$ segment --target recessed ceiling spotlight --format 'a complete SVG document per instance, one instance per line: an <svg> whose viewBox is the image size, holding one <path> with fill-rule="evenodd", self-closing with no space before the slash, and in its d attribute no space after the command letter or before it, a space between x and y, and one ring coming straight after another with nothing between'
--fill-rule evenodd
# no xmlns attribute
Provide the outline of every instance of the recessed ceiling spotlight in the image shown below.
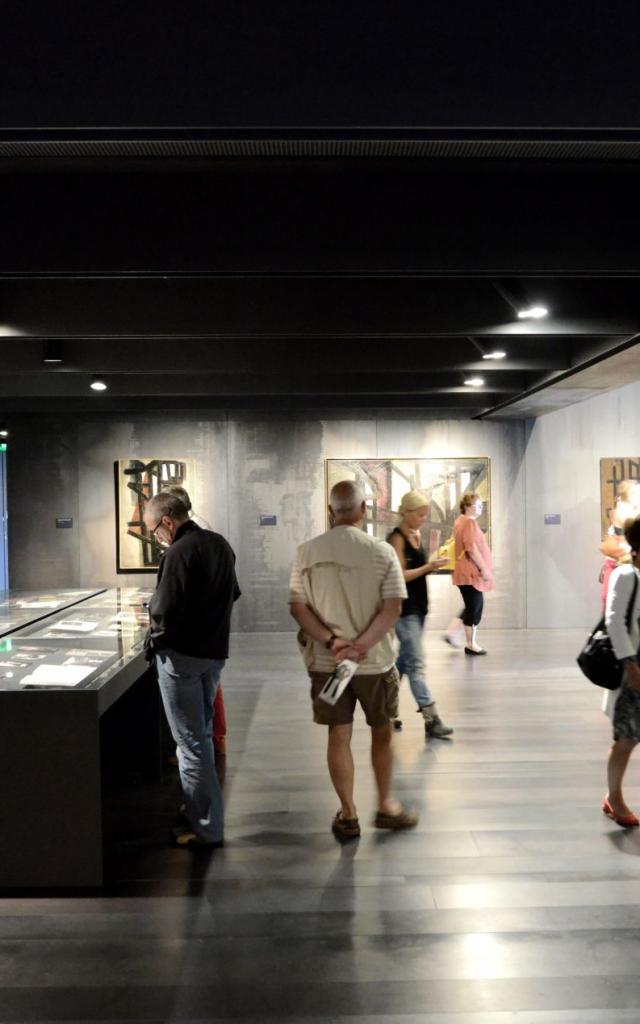
<svg viewBox="0 0 640 1024"><path fill-rule="evenodd" d="M517 315L519 319L523 319L530 318L539 319L547 316L549 311L547 307L540 305L535 305L527 309L519 311Z"/></svg>
<svg viewBox="0 0 640 1024"><path fill-rule="evenodd" d="M4 439L8 438L9 435L9 431L3 426L0 430L0 438Z"/></svg>
<svg viewBox="0 0 640 1024"><path fill-rule="evenodd" d="M484 379L479 377L473 377L465 380L464 382L465 386L478 387L482 386L484 383Z"/></svg>
<svg viewBox="0 0 640 1024"><path fill-rule="evenodd" d="M94 391L103 391L107 390L108 385L100 379L95 378L91 383L90 386Z"/></svg>
<svg viewBox="0 0 640 1024"><path fill-rule="evenodd" d="M483 360L497 360L502 359L506 357L506 352L500 350L496 350L491 352L483 354Z"/></svg>

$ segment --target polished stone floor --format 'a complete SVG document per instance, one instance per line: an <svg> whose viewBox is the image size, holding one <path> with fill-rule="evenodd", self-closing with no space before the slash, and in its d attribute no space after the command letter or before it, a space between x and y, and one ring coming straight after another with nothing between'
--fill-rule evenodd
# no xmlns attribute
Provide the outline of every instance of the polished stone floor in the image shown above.
<svg viewBox="0 0 640 1024"><path fill-rule="evenodd" d="M176 780L119 794L107 819L108 884L100 893L19 894L0 899L0 1021L207 1022L287 1020L288 1024L588 1024L640 1021L640 834L623 832L600 813L610 728L599 710L599 692L579 676L574 659L581 631L485 631L488 658L467 659L430 633L426 642L430 679L444 718L457 729L452 741L426 741L405 681L401 704L405 728L395 739L398 796L422 814L417 830L396 836L373 831L374 795L368 760L368 732L360 718L354 735L359 813L364 826L361 840L341 847L328 830L337 805L325 772L324 731L310 722L307 687L291 634L236 637L224 682L230 733L226 784L228 845L210 855L167 849L163 840L176 800ZM632 806L640 806L639 766L632 762L627 797Z"/></svg>

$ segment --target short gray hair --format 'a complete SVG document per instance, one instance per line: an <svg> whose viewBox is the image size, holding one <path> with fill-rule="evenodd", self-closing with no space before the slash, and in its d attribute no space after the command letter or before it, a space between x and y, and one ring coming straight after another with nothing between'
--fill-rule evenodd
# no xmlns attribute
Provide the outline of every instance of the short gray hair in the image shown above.
<svg viewBox="0 0 640 1024"><path fill-rule="evenodd" d="M354 480L345 480L337 483L331 488L329 503L332 510L335 515L341 515L353 513L359 510L361 505L364 500L364 494L362 489Z"/></svg>
<svg viewBox="0 0 640 1024"><path fill-rule="evenodd" d="M188 518L188 511L183 500L176 494L166 491L162 491L151 498L147 503L145 511L159 520L165 516L178 521Z"/></svg>
<svg viewBox="0 0 640 1024"><path fill-rule="evenodd" d="M185 488L178 485L173 485L166 487L163 493L172 494L180 499L183 503L188 514L191 511L192 507L191 501L188 493Z"/></svg>

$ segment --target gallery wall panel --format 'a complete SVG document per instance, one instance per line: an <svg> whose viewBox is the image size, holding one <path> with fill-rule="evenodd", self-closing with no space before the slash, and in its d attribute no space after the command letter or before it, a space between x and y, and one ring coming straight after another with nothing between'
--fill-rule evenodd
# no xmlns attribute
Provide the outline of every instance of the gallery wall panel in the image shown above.
<svg viewBox="0 0 640 1024"><path fill-rule="evenodd" d="M488 597L484 621L488 628L522 628L525 624L524 451L525 429L523 422L498 423L481 421L395 418L379 418L377 434L377 457L432 458L489 457L491 469L491 541L494 560L494 589ZM453 615L458 613L461 604L457 588L452 586L450 577L436 576L429 580L431 601L428 625L434 629L444 628Z"/></svg>
<svg viewBox="0 0 640 1024"><path fill-rule="evenodd" d="M228 528L227 489L226 421L166 417L131 417L121 420L109 417L81 421L78 428L78 464L80 527L80 556L81 578L99 578L108 585L143 585L143 581L154 582L155 574L117 574L114 463L122 459L155 457L190 460L195 466L194 484L190 492L194 512L204 517L214 529L226 534Z"/></svg>
<svg viewBox="0 0 640 1024"><path fill-rule="evenodd" d="M287 606L288 582L292 557L298 545L322 529L323 513L323 479L322 422L309 419L264 419L249 417L228 422L228 464L233 468L229 480L229 539L238 555L238 572L243 596L237 607L235 625L242 631L288 631L294 627Z"/></svg>
<svg viewBox="0 0 640 1024"><path fill-rule="evenodd" d="M526 450L527 506L527 558L529 569L527 580L528 625L533 628L576 627L587 628L595 624L601 612L599 573L604 559L599 550L602 534L600 459L637 458L640 434L640 384L635 383L540 417L532 424ZM560 516L560 522L544 522L550 514Z"/></svg>
<svg viewBox="0 0 640 1024"><path fill-rule="evenodd" d="M238 554L240 579L244 594L237 611L236 626L242 630L289 630L294 628L285 602L292 554L298 544L326 528L325 460L350 458L425 457L477 455L491 460L493 542L496 564L496 587L488 601L486 623L493 628L519 628L525 625L524 452L525 424L395 418L380 413L361 419L336 415L319 420L287 416L266 420L250 417L229 419L230 508L230 540ZM432 600L428 626L440 630L459 609L459 593L447 576L430 580ZM260 526L260 516L277 516L277 526Z"/></svg>
<svg viewBox="0 0 640 1024"><path fill-rule="evenodd" d="M9 461L10 551L12 587L153 584L153 575L116 575L116 547L114 461L125 457L193 458L195 467L194 510L214 528L227 536L236 551L243 596L234 613L234 628L243 631L290 631L295 626L288 613L287 592L290 564L297 545L326 528L325 460L349 458L422 458L476 456L491 459L492 541L496 566L496 588L487 602L486 627L516 628L524 625L525 571L524 424L445 420L372 412L361 414L339 412L321 415L226 413L214 418L192 412L161 417L127 416L60 417L56 422L27 417L14 425ZM440 630L459 608L459 596L448 575L430 580L432 599L428 627ZM55 530L55 517L74 516L73 529Z"/></svg>
<svg viewBox="0 0 640 1024"><path fill-rule="evenodd" d="M10 586L15 589L61 588L80 585L80 550L78 542L78 519L79 513L77 431L75 424L66 417L38 417L21 420L11 434L7 455L7 481L9 572ZM55 521L60 517L73 520L70 528L58 528Z"/></svg>

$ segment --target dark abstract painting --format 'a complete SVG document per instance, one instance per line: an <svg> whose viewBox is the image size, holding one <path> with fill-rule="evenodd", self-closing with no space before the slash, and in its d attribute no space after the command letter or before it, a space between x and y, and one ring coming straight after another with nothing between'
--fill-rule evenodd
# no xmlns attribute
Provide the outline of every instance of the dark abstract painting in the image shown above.
<svg viewBox="0 0 640 1024"><path fill-rule="evenodd" d="M152 572L157 569L162 549L144 524L143 517L147 501L168 486L177 485L192 490L194 483L194 463L192 459L144 458L119 459L116 464L117 532L117 573Z"/></svg>

